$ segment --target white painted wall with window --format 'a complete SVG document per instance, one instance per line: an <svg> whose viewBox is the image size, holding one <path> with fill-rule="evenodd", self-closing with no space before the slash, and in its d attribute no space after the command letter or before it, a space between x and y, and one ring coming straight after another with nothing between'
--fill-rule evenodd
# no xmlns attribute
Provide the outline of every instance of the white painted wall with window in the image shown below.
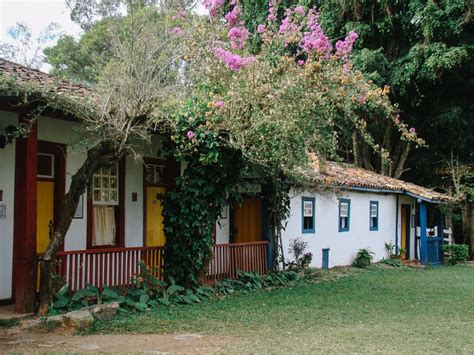
<svg viewBox="0 0 474 355"><path fill-rule="evenodd" d="M2 197L0 203L2 210L0 218L0 300L12 298L12 274L13 252L14 213L15 166L15 144L9 144L4 149L0 149L0 189ZM10 125L17 125L18 121L18 115L8 112L0 111L0 133L3 133L5 128Z"/></svg>
<svg viewBox="0 0 474 355"><path fill-rule="evenodd" d="M308 251L313 253L312 267L322 267L322 249L329 248L329 267L348 265L352 264L358 249L368 247L375 253L374 260L379 260L386 257L384 243L389 242L395 243L396 209L396 196L392 194L379 194L367 192L345 191L339 196L332 192L322 193L296 191L292 189L290 205L291 211L286 230L282 234L285 258L292 258L287 251L291 240L297 238L301 238L308 242ZM303 202L308 200L305 198L315 198L315 231L310 233L303 232ZM371 201L378 201L378 230L370 230L371 215ZM342 216L344 225L348 224L348 230L339 232L340 214ZM340 210L340 201L345 201L342 206L342 215Z"/></svg>
<svg viewBox="0 0 474 355"><path fill-rule="evenodd" d="M131 157L127 157L125 167L125 245L126 247L143 246L143 167L142 162ZM45 117L41 117L38 121L38 139L67 145L66 168L66 193L70 185L73 174L80 168L86 157L86 152L80 149L80 144L78 144L81 138L77 129L77 123ZM87 241L87 193L85 193L81 201L82 205L82 218L74 218L65 239L65 250L82 250L86 249ZM161 145L159 137L153 137L152 142L150 146L144 146L142 149L144 155L155 157ZM104 197L110 200L114 188L109 187L102 189L102 185L101 188L104 192ZM109 204L109 202L101 201L96 201L95 204ZM137 199L133 202L132 197L132 193L136 193ZM112 182L109 177L108 185Z"/></svg>

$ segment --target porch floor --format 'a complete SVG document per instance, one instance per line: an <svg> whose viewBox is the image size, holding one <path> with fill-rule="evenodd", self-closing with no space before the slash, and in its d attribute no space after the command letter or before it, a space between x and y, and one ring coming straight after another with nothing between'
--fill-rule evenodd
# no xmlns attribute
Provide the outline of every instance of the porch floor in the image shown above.
<svg viewBox="0 0 474 355"><path fill-rule="evenodd" d="M411 259L413 260L404 260L403 263L404 265L415 268L422 268L425 266L421 265L421 264L419 260Z"/></svg>
<svg viewBox="0 0 474 355"><path fill-rule="evenodd" d="M21 314L15 312L15 305L9 305L5 306L0 306L0 320L22 319L29 318L27 317L31 317L34 315L33 313Z"/></svg>

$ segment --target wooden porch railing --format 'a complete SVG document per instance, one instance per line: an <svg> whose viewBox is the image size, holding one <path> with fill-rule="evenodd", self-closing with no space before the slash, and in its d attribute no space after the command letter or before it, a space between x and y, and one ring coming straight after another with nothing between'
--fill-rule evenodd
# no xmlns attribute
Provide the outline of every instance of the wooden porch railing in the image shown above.
<svg viewBox="0 0 474 355"><path fill-rule="evenodd" d="M156 270L152 270L156 277L162 277L164 259L163 257L164 251L163 247L133 247L131 248L114 248L59 252L58 257L57 274L63 277L68 284L70 293L86 287L90 284L100 288L105 286L116 287L122 287L130 285L130 278L139 271L139 264L140 260L150 266L157 266Z"/></svg>
<svg viewBox="0 0 474 355"><path fill-rule="evenodd" d="M265 275L268 271L268 241L261 241L259 242L223 244L217 244L213 246L213 257L210 263L206 278L209 283L213 283L228 278L236 279L237 275L237 271L256 272Z"/></svg>
<svg viewBox="0 0 474 355"><path fill-rule="evenodd" d="M57 274L64 278L69 285L70 294L91 284L99 288L106 286L115 287L124 287L130 285L130 278L139 271L139 262L143 261L152 271L156 277L162 278L164 269L164 247L133 247L131 248L110 248L74 251L63 251L58 253L58 262L56 270ZM213 246L213 256L210 262L206 278L207 283L213 283L226 278L237 278L237 270L257 272L263 274L268 272L268 262L267 241L229 244L218 244Z"/></svg>

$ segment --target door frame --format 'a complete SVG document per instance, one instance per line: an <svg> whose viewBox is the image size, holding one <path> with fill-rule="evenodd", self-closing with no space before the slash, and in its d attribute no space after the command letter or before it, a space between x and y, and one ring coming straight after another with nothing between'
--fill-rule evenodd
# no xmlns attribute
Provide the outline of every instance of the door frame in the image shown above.
<svg viewBox="0 0 474 355"><path fill-rule="evenodd" d="M403 214L405 211L405 217L406 223L405 230L406 236L406 240L405 244L406 248L405 250L407 259L410 260L411 256L411 251L410 253L411 245L411 205L409 204L401 204L401 221L403 220ZM401 222L401 232L403 233L403 226ZM401 239L403 242L403 235L401 235Z"/></svg>
<svg viewBox="0 0 474 355"><path fill-rule="evenodd" d="M117 163L118 173L118 208L115 213L116 223L116 245L100 245L92 246L93 222L93 188L87 188L87 217L86 250L120 248L125 247L125 192L126 166L126 157L124 157ZM89 186L92 186L92 179L91 181Z"/></svg>
<svg viewBox="0 0 474 355"><path fill-rule="evenodd" d="M143 160L143 192L142 190L143 202L143 246L147 246L146 230L147 224L147 187L164 187L166 192L169 187L169 182L167 178L169 164L165 159L146 157ZM162 184L148 184L146 179L146 175L147 165L160 165L164 166L164 180Z"/></svg>
<svg viewBox="0 0 474 355"><path fill-rule="evenodd" d="M47 141L38 140L38 149L37 154L50 154L54 156L54 177L53 179L37 177L37 181L54 181L54 215L53 222L55 228L58 222L58 216L59 212L60 204L64 198L65 194L65 190L66 170L66 145L58 143Z"/></svg>
<svg viewBox="0 0 474 355"><path fill-rule="evenodd" d="M260 241L266 240L265 235L265 200L263 197L262 193L254 194L248 194L244 193L241 195L242 199L241 201L232 203L229 207L229 243L235 243L235 235L236 237L235 228L235 209L234 207L236 203L243 202L244 199L249 198L256 198L260 199L261 203L261 217L260 221L261 231Z"/></svg>

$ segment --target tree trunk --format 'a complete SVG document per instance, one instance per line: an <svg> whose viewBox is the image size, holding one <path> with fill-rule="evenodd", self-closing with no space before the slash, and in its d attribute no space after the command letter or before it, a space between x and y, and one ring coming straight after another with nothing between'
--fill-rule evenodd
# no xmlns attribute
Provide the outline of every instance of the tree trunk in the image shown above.
<svg viewBox="0 0 474 355"><path fill-rule="evenodd" d="M374 170L371 163L371 151L369 146L367 143L363 142L362 145L362 153L363 163L364 169L371 171L373 171Z"/></svg>
<svg viewBox="0 0 474 355"><path fill-rule="evenodd" d="M58 223L55 229L52 237L46 250L40 259L40 279L39 302L39 314L43 315L47 314L51 303L54 290L53 279L54 268L57 253L64 240L71 223L81 195L85 192L87 186L93 175L100 167L112 164L118 161L119 157L117 153L107 145L103 144L89 152L88 156L83 164L73 176L70 187L68 191L60 205Z"/></svg>
<svg viewBox="0 0 474 355"><path fill-rule="evenodd" d="M469 246L469 251L471 260L474 260L474 221L472 209L472 202L466 201L463 205L462 209L463 225L464 242Z"/></svg>
<svg viewBox="0 0 474 355"><path fill-rule="evenodd" d="M409 142L404 148L401 153L400 157L397 164L392 177L399 179L405 170L404 168L410 151L413 145L413 142Z"/></svg>
<svg viewBox="0 0 474 355"><path fill-rule="evenodd" d="M383 150L390 153L392 147L391 146L393 126L393 125L390 120L386 125L382 145ZM390 176L390 163L384 160L384 159L382 155L380 165L381 169L380 170L381 174L388 176Z"/></svg>
<svg viewBox="0 0 474 355"><path fill-rule="evenodd" d="M356 131L355 130L352 134L353 151L354 161L355 166L360 167L362 167L362 163L360 153L360 147L358 137L358 135Z"/></svg>

